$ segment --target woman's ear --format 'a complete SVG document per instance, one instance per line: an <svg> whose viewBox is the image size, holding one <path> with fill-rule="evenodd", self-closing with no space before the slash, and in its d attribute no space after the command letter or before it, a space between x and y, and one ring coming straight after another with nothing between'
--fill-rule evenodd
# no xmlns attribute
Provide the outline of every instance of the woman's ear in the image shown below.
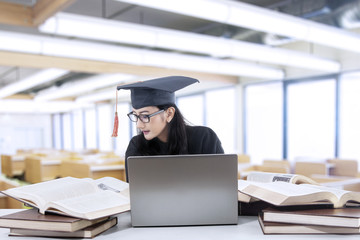
<svg viewBox="0 0 360 240"><path fill-rule="evenodd" d="M173 118L175 114L175 110L176 111L174 107L169 107L166 111L167 114L166 119L166 120L169 124Z"/></svg>

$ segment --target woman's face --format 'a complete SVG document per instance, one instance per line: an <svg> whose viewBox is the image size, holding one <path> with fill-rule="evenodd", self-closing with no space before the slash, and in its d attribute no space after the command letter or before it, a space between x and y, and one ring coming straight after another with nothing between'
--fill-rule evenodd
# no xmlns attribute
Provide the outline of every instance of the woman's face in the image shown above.
<svg viewBox="0 0 360 240"><path fill-rule="evenodd" d="M142 122L139 118L136 124L137 128L142 131L143 134L146 140L150 140L156 138L156 136L160 140L164 142L167 142L168 134L168 124L169 118L168 113L169 112L165 111L150 117L150 121L147 123ZM160 109L154 106L150 106L138 109L133 109L133 113L139 116L140 115L149 115L158 112Z"/></svg>

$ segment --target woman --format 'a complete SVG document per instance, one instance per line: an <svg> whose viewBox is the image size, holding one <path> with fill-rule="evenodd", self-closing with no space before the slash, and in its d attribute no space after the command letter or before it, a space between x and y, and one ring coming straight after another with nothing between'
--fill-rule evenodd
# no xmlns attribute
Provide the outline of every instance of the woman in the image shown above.
<svg viewBox="0 0 360 240"><path fill-rule="evenodd" d="M207 154L224 153L221 143L214 131L207 127L199 126L191 126L187 125L180 111L175 104L175 94L174 92L198 81L192 78L180 76L170 76L136 83L118 86L117 90L124 89L131 90L131 99L133 110L128 115L131 121L135 122L140 133L132 138L128 146L125 157L126 176L128 182L127 169L127 159L129 156L160 155L195 154Z"/></svg>

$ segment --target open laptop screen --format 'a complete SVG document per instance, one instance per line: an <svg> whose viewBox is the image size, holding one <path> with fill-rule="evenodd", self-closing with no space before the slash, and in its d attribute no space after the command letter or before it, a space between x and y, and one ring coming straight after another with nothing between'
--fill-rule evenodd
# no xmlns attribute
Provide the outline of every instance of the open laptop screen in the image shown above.
<svg viewBox="0 0 360 240"><path fill-rule="evenodd" d="M202 155L179 155L145 156L128 157L128 167L132 223L133 226L160 226L183 225L237 224L238 219L237 202L237 156L234 154L206 154Z"/></svg>

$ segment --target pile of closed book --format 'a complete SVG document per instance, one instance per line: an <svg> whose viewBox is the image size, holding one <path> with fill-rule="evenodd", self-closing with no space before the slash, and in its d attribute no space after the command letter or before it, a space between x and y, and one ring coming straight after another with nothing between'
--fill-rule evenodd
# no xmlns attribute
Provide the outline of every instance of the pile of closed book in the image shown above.
<svg viewBox="0 0 360 240"><path fill-rule="evenodd" d="M302 175L254 172L248 175L247 180L239 180L238 185L239 215L257 215L261 227L264 234L360 234L360 192L350 191L321 185Z"/></svg>
<svg viewBox="0 0 360 240"><path fill-rule="evenodd" d="M280 210L269 208L262 210L262 212L259 216L259 222L264 234L360 234L360 208L346 207L348 208L337 208L319 209L297 210L292 211Z"/></svg>
<svg viewBox="0 0 360 240"><path fill-rule="evenodd" d="M93 238L109 229L117 224L117 217L112 216L108 217L104 217L92 220L89 220L53 214L40 214L37 209L25 209L6 215L0 217L0 227L10 229L9 236L22 236L53 237L76 238Z"/></svg>

